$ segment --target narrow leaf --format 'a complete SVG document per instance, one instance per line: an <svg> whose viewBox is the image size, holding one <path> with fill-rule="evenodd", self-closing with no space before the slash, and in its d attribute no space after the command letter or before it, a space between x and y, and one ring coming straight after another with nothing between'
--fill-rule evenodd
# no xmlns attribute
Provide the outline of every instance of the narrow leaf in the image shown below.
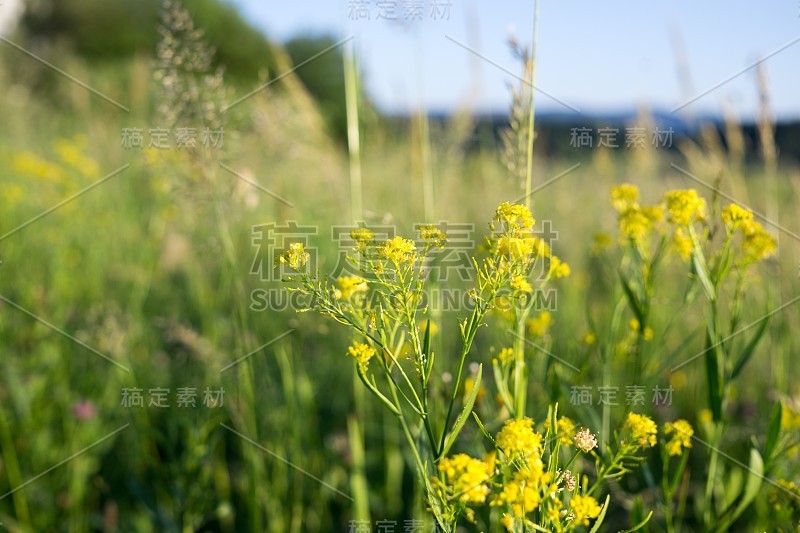
<svg viewBox="0 0 800 533"><path fill-rule="evenodd" d="M462 411L459 415L455 422L452 430L445 439L445 444L440 455L445 456L454 443L464 425L472 410L481 384L482 368L481 364L475 377L475 382L472 389L467 397Z"/></svg>

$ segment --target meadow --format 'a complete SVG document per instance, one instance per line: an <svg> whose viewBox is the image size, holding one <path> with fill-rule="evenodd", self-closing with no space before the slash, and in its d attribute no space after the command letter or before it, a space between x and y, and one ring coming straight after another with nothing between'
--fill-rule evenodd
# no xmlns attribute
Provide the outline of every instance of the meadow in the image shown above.
<svg viewBox="0 0 800 533"><path fill-rule="evenodd" d="M176 10L155 56L90 67L66 51L47 50L48 60L92 88L88 90L7 46L0 56L0 116L0 477L0 528L12 531L434 531L794 531L800 523L800 400L797 325L800 172L795 162L780 158L765 117L755 146L747 147L736 120L675 141L675 149L575 148L573 157L554 158L537 151L525 85L510 96L511 126L500 139L482 132L466 110L439 124L420 114L403 123L389 122L361 104L356 60L346 55L349 143L328 132L321 109L294 73L266 83L293 65L283 56L255 88L230 85L210 64L211 53ZM652 131L651 117L643 113L636 125Z"/></svg>

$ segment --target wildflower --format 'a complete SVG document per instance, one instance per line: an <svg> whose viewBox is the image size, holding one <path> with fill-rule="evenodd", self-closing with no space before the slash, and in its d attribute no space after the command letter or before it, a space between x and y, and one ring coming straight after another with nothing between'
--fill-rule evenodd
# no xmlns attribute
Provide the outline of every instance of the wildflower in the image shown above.
<svg viewBox="0 0 800 533"><path fill-rule="evenodd" d="M366 228L356 228L350 231L350 237L354 240L356 244L354 249L360 251L364 252L367 246L372 240L374 236L373 232Z"/></svg>
<svg viewBox="0 0 800 533"><path fill-rule="evenodd" d="M452 493L453 497L466 504L473 503L484 503L487 496L491 491L489 482L492 471L489 464L479 459L474 458L462 453L449 458L441 458L438 468L444 479L435 478L434 483L439 485L444 484Z"/></svg>
<svg viewBox="0 0 800 533"><path fill-rule="evenodd" d="M597 447L598 443L595 435L590 433L588 428L583 428L573 436L573 441L576 447L585 453L588 453L592 450Z"/></svg>
<svg viewBox="0 0 800 533"><path fill-rule="evenodd" d="M382 257L389 260L396 265L413 261L416 255L416 249L413 241L398 236L386 241L380 246L379 253Z"/></svg>
<svg viewBox="0 0 800 533"><path fill-rule="evenodd" d="M508 363L514 360L515 357L513 348L505 348L500 351L498 355L498 359L504 364Z"/></svg>
<svg viewBox="0 0 800 533"><path fill-rule="evenodd" d="M543 337L547 335L553 322L552 314L548 311L541 311L537 317L529 319L525 322L528 333L533 337Z"/></svg>
<svg viewBox="0 0 800 533"><path fill-rule="evenodd" d="M763 228L760 224L753 222L750 225L752 229L750 234L746 235L742 244L743 260L744 264L749 265L760 261L771 255L775 251L777 246L775 241Z"/></svg>
<svg viewBox="0 0 800 533"><path fill-rule="evenodd" d="M576 486L576 477L572 475L571 470L565 470L564 474L563 479L565 486L568 491L573 491Z"/></svg>
<svg viewBox="0 0 800 533"><path fill-rule="evenodd" d="M279 256L276 262L282 264L288 264L293 270L299 270L306 265L310 257L302 243L291 243L288 250Z"/></svg>
<svg viewBox="0 0 800 533"><path fill-rule="evenodd" d="M511 281L510 286L515 292L530 293L533 291L531 284L527 280L524 276L515 276Z"/></svg>
<svg viewBox="0 0 800 533"><path fill-rule="evenodd" d="M634 413L629 413L626 420L625 426L630 432L633 441L643 448L656 446L657 427L654 421L647 416Z"/></svg>
<svg viewBox="0 0 800 533"><path fill-rule="evenodd" d="M544 464L540 457L525 463L521 469L514 474L511 478L504 481L501 492L490 502L490 506L510 506L513 517L524 517L526 513L535 510L543 500L543 492L549 487L554 474L545 471Z"/></svg>
<svg viewBox="0 0 800 533"><path fill-rule="evenodd" d="M526 206L519 204L511 204L508 202L504 202L497 206L495 220L505 222L510 230L515 231L522 229L529 229L536 223L530 211Z"/></svg>
<svg viewBox="0 0 800 533"><path fill-rule="evenodd" d="M585 333L582 339L582 342L588 346L593 345L597 341L597 337L595 333L590 331Z"/></svg>
<svg viewBox="0 0 800 533"><path fill-rule="evenodd" d="M572 432L577 425L569 418L565 416L562 416L558 418L555 431L556 435L562 443L568 445L572 443Z"/></svg>
<svg viewBox="0 0 800 533"><path fill-rule="evenodd" d="M610 195L610 201L612 205L617 211L621 212L633 205L635 205L639 198L639 191L637 187L633 185L625 183L617 186L612 189Z"/></svg>
<svg viewBox="0 0 800 533"><path fill-rule="evenodd" d="M672 250L680 257L684 260L688 260L690 258L693 248L693 243L691 237L681 228L676 228L671 239Z"/></svg>
<svg viewBox="0 0 800 533"><path fill-rule="evenodd" d="M496 254L513 261L520 261L528 259L534 252L533 244L531 239L526 239L504 235L495 240L493 250Z"/></svg>
<svg viewBox="0 0 800 533"><path fill-rule="evenodd" d="M568 264L563 262L556 256L551 256L550 269L549 273L549 277L555 279L570 276L571 270Z"/></svg>
<svg viewBox="0 0 800 533"><path fill-rule="evenodd" d="M432 246L443 247L446 242L446 237L445 233L433 225L423 225L418 227L419 238Z"/></svg>
<svg viewBox="0 0 800 533"><path fill-rule="evenodd" d="M575 494L570 501L570 508L575 522L584 526L588 526L590 524L590 520L598 517L602 509L597 500L590 496L584 496Z"/></svg>
<svg viewBox="0 0 800 533"><path fill-rule="evenodd" d="M72 409L74 416L79 420L83 421L92 419L96 417L97 413L97 409L96 405L92 402L88 400L81 400L73 404Z"/></svg>
<svg viewBox="0 0 800 533"><path fill-rule="evenodd" d="M740 227L746 235L749 231L753 222L753 214L751 210L740 206L737 204L731 204L722 209L722 218L723 222L730 232Z"/></svg>
<svg viewBox="0 0 800 533"><path fill-rule="evenodd" d="M676 190L666 193L665 199L667 205L668 221L676 226L687 226L696 221L702 221L706 219L706 201L698 195L696 190L692 189L685 190Z"/></svg>
<svg viewBox="0 0 800 533"><path fill-rule="evenodd" d="M680 419L672 423L665 423L663 429L665 436L671 436L665 445L666 450L669 456L677 456L682 455L684 448L691 448L691 438L694 433L693 428L686 420Z"/></svg>
<svg viewBox="0 0 800 533"><path fill-rule="evenodd" d="M336 292L338 298L349 301L354 294L362 293L367 291L367 283L363 278L356 276L342 276L337 279L338 289Z"/></svg>
<svg viewBox="0 0 800 533"><path fill-rule="evenodd" d="M652 228L653 222L645 213L642 209L637 206L631 206L620 212L619 219L619 226L621 237L632 240L637 244L641 244Z"/></svg>
<svg viewBox="0 0 800 533"><path fill-rule="evenodd" d="M356 342L348 348L348 354L356 359L360 370L362 373L366 371L369 361L376 353L375 349L363 343Z"/></svg>
<svg viewBox="0 0 800 533"><path fill-rule="evenodd" d="M527 457L538 458L542 452L542 436L536 432L533 428L534 423L532 419L526 417L519 419L508 420L497 435L496 441L499 448L510 458L519 455L523 455Z"/></svg>

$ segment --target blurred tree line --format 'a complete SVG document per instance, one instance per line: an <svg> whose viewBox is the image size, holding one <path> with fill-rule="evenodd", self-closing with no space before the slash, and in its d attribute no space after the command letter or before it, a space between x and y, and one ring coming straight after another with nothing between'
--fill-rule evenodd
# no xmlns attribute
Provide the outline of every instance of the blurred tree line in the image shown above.
<svg viewBox="0 0 800 533"><path fill-rule="evenodd" d="M22 29L29 38L49 41L69 48L89 63L119 61L141 54L151 56L160 37L158 30L161 0L27 0L25 13L21 21ZM191 14L197 27L204 31L205 39L216 50L214 61L216 65L224 67L227 82L243 88L251 87L260 81L260 76L267 72L270 78L277 76L276 47L281 46L295 65L334 44L337 39L323 35L305 35L296 37L281 45L272 42L259 30L250 25L232 5L220 0L193 0L184 4ZM345 137L346 121L342 51L338 47L298 69L296 74L316 100L331 132L340 139Z"/></svg>

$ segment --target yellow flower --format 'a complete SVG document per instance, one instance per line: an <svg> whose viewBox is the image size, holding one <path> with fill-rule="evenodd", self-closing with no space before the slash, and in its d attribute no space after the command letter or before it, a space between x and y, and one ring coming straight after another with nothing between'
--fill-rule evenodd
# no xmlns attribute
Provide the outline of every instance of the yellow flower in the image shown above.
<svg viewBox="0 0 800 533"><path fill-rule="evenodd" d="M530 229L536 223L530 211L526 206L519 204L511 204L508 202L502 202L497 208L494 220L505 222L510 230Z"/></svg>
<svg viewBox="0 0 800 533"><path fill-rule="evenodd" d="M619 213L619 224L620 234L623 240L630 239L641 245L653 226L653 221L639 206L630 206Z"/></svg>
<svg viewBox="0 0 800 533"><path fill-rule="evenodd" d="M680 227L675 229L671 239L672 250L685 261L690 259L693 248L692 238Z"/></svg>
<svg viewBox="0 0 800 533"><path fill-rule="evenodd" d="M499 255L514 261L526 260L533 254L534 250L531 239L526 239L504 235L496 240L494 244L494 252Z"/></svg>
<svg viewBox="0 0 800 533"><path fill-rule="evenodd" d="M443 484L452 492L451 496L466 504L473 503L484 503L487 496L491 491L489 483L492 470L488 463L461 453L449 458L445 457L440 460L438 469L444 479L434 478L433 483L440 486Z"/></svg>
<svg viewBox="0 0 800 533"><path fill-rule="evenodd" d="M722 209L722 220L729 231L733 231L734 229L741 228L745 234L749 232L748 230L753 220L753 214L751 210L740 206L737 204L731 204Z"/></svg>
<svg viewBox="0 0 800 533"><path fill-rule="evenodd" d="M746 265L758 262L773 254L777 248L776 241L765 231L761 225L756 222L750 222L751 233L746 235L742 244L743 261Z"/></svg>
<svg viewBox="0 0 800 533"><path fill-rule="evenodd" d="M556 435L562 443L568 445L572 444L572 437L574 430L577 426L572 419L565 416L560 416L557 421Z"/></svg>
<svg viewBox="0 0 800 533"><path fill-rule="evenodd" d="M570 276L571 270L568 264L563 262L556 256L551 256L550 269L549 273L549 277L555 279Z"/></svg>
<svg viewBox="0 0 800 533"><path fill-rule="evenodd" d="M594 519L598 517L602 509L597 500L590 496L584 496L576 494L570 499L570 507L574 522L584 526L590 525L590 519Z"/></svg>
<svg viewBox="0 0 800 533"><path fill-rule="evenodd" d="M510 285L512 289L516 292L531 293L533 290L530 284L524 276L515 276L511 281Z"/></svg>
<svg viewBox="0 0 800 533"><path fill-rule="evenodd" d="M302 243L291 243L288 250L283 253L277 260L281 264L288 264L293 269L299 271L302 267L306 265L310 257Z"/></svg>
<svg viewBox="0 0 800 533"><path fill-rule="evenodd" d="M348 354L356 359L357 362L362 373L366 371L369 361L376 353L375 349L363 343L356 342L348 348Z"/></svg>
<svg viewBox="0 0 800 533"><path fill-rule="evenodd" d="M542 452L542 436L536 432L533 428L534 423L532 419L526 417L519 419L512 419L506 422L497 435L496 441L499 448L510 458L521 455L531 459L540 457Z"/></svg>
<svg viewBox="0 0 800 533"><path fill-rule="evenodd" d="M625 183L612 188L610 195L610 202L617 211L621 212L625 210L629 207L636 204L639 198L639 191L637 187L633 185Z"/></svg>
<svg viewBox="0 0 800 533"><path fill-rule="evenodd" d="M445 233L433 225L423 225L418 227L418 231L421 239L432 246L443 247L446 242L446 237Z"/></svg>
<svg viewBox="0 0 800 533"><path fill-rule="evenodd" d="M499 352L498 357L500 361L504 364L508 363L514 360L515 357L513 348L504 348Z"/></svg>
<svg viewBox="0 0 800 533"><path fill-rule="evenodd" d="M657 425L649 416L633 413L629 413L626 420L625 427L630 433L633 441L643 448L656 446Z"/></svg>
<svg viewBox="0 0 800 533"><path fill-rule="evenodd" d="M666 193L665 198L667 209L669 222L677 226L686 226L695 221L702 221L706 219L706 201L698 195L697 191L693 189L675 190Z"/></svg>
<svg viewBox="0 0 800 533"><path fill-rule="evenodd" d="M552 314L548 311L541 311L537 317L529 319L525 322L528 333L533 337L545 337L549 331L549 329L553 322Z"/></svg>
<svg viewBox="0 0 800 533"><path fill-rule="evenodd" d="M362 252L365 251L368 245L372 240L374 236L373 232L367 228L359 227L361 228L356 228L350 231L350 237L355 241L355 245L354 249Z"/></svg>
<svg viewBox="0 0 800 533"><path fill-rule="evenodd" d="M597 337L595 333L590 331L586 333L585 333L582 339L582 342L588 346L591 345L595 344Z"/></svg>
<svg viewBox="0 0 800 533"><path fill-rule="evenodd" d="M490 503L490 506L509 506L512 512L511 518L521 518L536 509L543 500L543 493L549 486L553 477L552 473L545 471L544 462L538 457L525 463L511 478L504 481L500 493L496 495Z"/></svg>
<svg viewBox="0 0 800 533"><path fill-rule="evenodd" d="M678 456L682 454L684 449L692 447L691 438L694 433L693 428L686 420L680 419L672 423L665 423L663 427L664 435L671 438L665 444L665 448L669 456Z"/></svg>
<svg viewBox="0 0 800 533"><path fill-rule="evenodd" d="M416 249L413 241L398 236L384 242L379 249L379 254L384 258L389 260L396 265L413 261L416 257Z"/></svg>
<svg viewBox="0 0 800 533"><path fill-rule="evenodd" d="M363 278L356 276L342 276L337 279L337 283L339 288L337 292L337 297L341 299L349 301L354 294L362 293L367 291L367 283Z"/></svg>

